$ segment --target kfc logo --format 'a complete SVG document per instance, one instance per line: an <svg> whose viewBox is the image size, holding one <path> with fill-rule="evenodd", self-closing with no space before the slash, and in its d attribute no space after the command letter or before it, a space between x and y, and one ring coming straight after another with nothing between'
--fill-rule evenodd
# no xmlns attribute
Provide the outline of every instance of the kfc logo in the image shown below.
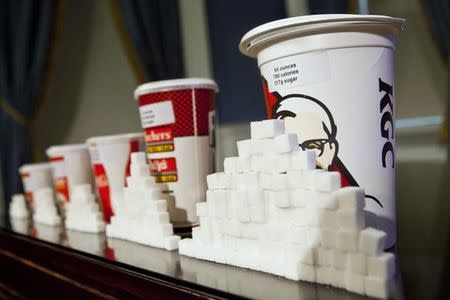
<svg viewBox="0 0 450 300"><path fill-rule="evenodd" d="M331 171L336 171L340 173L342 186L359 186L357 182L345 165L338 156L339 150L339 144L336 138L337 132L337 127L332 114L326 105L317 99L307 95L301 94L290 94L283 97L277 92L269 93L267 86L267 82L263 79L265 95L269 103L275 103L271 108L272 112L272 117L278 119L283 119L285 123L285 127L288 132L296 133L298 137L299 145L302 150L314 150L317 154L317 168L319 168ZM372 199L379 205L383 207L380 201L373 196L366 194L366 198Z"/></svg>
<svg viewBox="0 0 450 300"><path fill-rule="evenodd" d="M380 127L381 131L381 136L386 139L385 143L382 150L382 164L385 169L386 167L386 160L389 153L390 153L392 158L392 162L391 166L393 169L395 164L394 151L393 144L391 143L391 139L394 140L394 132L393 109L393 103L391 99L393 92L392 86L384 82L379 77L379 91L384 93L384 94L380 101L380 113L384 112L381 118L381 123Z"/></svg>

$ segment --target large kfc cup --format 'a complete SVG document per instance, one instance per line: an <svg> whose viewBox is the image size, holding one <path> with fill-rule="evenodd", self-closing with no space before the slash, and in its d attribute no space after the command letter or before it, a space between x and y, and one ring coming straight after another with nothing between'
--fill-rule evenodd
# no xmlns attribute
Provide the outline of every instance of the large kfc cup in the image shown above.
<svg viewBox="0 0 450 300"><path fill-rule="evenodd" d="M242 53L248 56L257 58L261 73L267 109L269 117L284 119L286 131L297 133L301 149L315 149L317 153L317 165L321 168L340 172L343 186L362 186L366 192L366 209L378 214L377 226L387 233L387 246L393 246L396 240L395 163L394 155L395 149L394 51L396 35L400 32L405 21L401 19L384 16L358 15L311 15L280 20L262 25L248 32L242 39L239 47Z"/></svg>
<svg viewBox="0 0 450 300"><path fill-rule="evenodd" d="M80 184L91 184L92 178L90 168L90 159L87 145L83 144L68 144L70 145L51 146L46 152L52 166L54 183L58 201L60 204L64 204L70 200L71 187Z"/></svg>
<svg viewBox="0 0 450 300"><path fill-rule="evenodd" d="M31 206L33 202L33 192L39 189L49 187L50 189L53 185L52 180L52 168L50 163L34 163L22 165L19 169L19 173L21 177L24 191L26 196L26 198Z"/></svg>
<svg viewBox="0 0 450 300"><path fill-rule="evenodd" d="M94 177L98 195L102 208L105 222L109 222L112 215L113 215L118 202L122 197L123 188L126 186L126 177L130 175L130 159L131 153L145 150L144 134L140 133L131 133L129 134L123 134L94 137L90 138L85 142L88 144Z"/></svg>
<svg viewBox="0 0 450 300"><path fill-rule="evenodd" d="M176 201L175 221L180 222L186 221L190 223L197 223L195 208L196 202L205 201L206 187L205 176L212 172L213 152L213 140L215 96L218 90L216 83L209 79L188 78L153 82L141 85L135 91L134 96L138 100L141 123L144 131L151 172L158 182L163 182L168 184L169 189L173 191Z"/></svg>

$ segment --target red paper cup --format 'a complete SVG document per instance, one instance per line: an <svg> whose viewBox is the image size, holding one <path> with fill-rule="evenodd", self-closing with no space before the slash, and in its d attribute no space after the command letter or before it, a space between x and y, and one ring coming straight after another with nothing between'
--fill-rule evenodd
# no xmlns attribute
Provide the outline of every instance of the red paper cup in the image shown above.
<svg viewBox="0 0 450 300"><path fill-rule="evenodd" d="M129 134L123 134L94 137L90 138L85 142L88 144L97 193L102 207L104 221L109 223L112 215L113 217L118 202L121 201L123 188L126 186L126 177L130 175L130 155L134 152L144 151L145 146L144 141L144 137L142 133L131 133Z"/></svg>
<svg viewBox="0 0 450 300"><path fill-rule="evenodd" d="M148 156L151 172L158 182L167 183L170 190L174 192L176 200L176 209L174 219L177 222L197 223L195 208L196 202L205 201L207 187L205 177L212 172L213 154L213 142L215 95L218 91L216 83L211 79L190 78L152 82L141 85L135 90L134 96L138 100L141 123L144 130Z"/></svg>

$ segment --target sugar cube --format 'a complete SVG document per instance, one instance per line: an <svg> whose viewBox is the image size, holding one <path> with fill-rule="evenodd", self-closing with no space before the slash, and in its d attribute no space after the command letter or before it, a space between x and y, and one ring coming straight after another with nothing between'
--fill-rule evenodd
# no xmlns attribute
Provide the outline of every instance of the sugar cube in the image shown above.
<svg viewBox="0 0 450 300"><path fill-rule="evenodd" d="M334 210L337 209L338 205L336 194L335 192L320 192L310 191L314 196L315 202L314 204L318 207L330 210Z"/></svg>
<svg viewBox="0 0 450 300"><path fill-rule="evenodd" d="M365 196L364 189L357 187L349 187L351 186L342 188L337 191L337 198L340 210L341 209L354 210L361 211L365 205Z"/></svg>
<svg viewBox="0 0 450 300"><path fill-rule="evenodd" d="M303 188L304 187L303 182L303 171L299 170L292 170L287 172L288 188L293 189Z"/></svg>
<svg viewBox="0 0 450 300"><path fill-rule="evenodd" d="M252 156L263 156L261 155L272 153L272 146L273 140L271 139L251 139L251 152Z"/></svg>
<svg viewBox="0 0 450 300"><path fill-rule="evenodd" d="M320 284L327 284L325 285L331 284L333 273L334 275L333 269L332 267L326 266L317 266L316 269L316 282Z"/></svg>
<svg viewBox="0 0 450 300"><path fill-rule="evenodd" d="M325 209L317 208L317 213L319 221L318 220L319 224L318 225L322 228L326 228L335 229L337 225L337 214L335 211L331 211L327 209Z"/></svg>
<svg viewBox="0 0 450 300"><path fill-rule="evenodd" d="M206 217L208 213L208 206L206 202L200 202L196 203L196 215L199 217Z"/></svg>
<svg viewBox="0 0 450 300"><path fill-rule="evenodd" d="M332 266L336 269L342 270L345 269L346 263L346 258L347 254L346 252L335 249L332 250Z"/></svg>
<svg viewBox="0 0 450 300"><path fill-rule="evenodd" d="M308 228L309 227L303 226L293 226L288 228L289 235L288 237L288 241L295 244L305 245L307 240Z"/></svg>
<svg viewBox="0 0 450 300"><path fill-rule="evenodd" d="M365 279L364 275L356 274L349 272L345 272L345 289L351 292L361 294L359 295L364 295L364 291L365 291L364 287L364 283Z"/></svg>
<svg viewBox="0 0 450 300"><path fill-rule="evenodd" d="M221 173L215 173L207 175L206 180L207 178L207 183L208 189L212 190L227 189L231 188L231 177L230 175L223 172L219 172Z"/></svg>
<svg viewBox="0 0 450 300"><path fill-rule="evenodd" d="M278 207L281 208L285 208L289 207L290 199L289 191L267 191L266 194L269 198L269 201L274 204Z"/></svg>
<svg viewBox="0 0 450 300"><path fill-rule="evenodd" d="M305 150L307 151L298 150L300 151L292 152L291 157L292 169L297 170L312 170L316 168L316 152L311 150Z"/></svg>
<svg viewBox="0 0 450 300"><path fill-rule="evenodd" d="M320 173L325 171L321 169L315 169L313 170L305 170L303 173L303 178L304 182L303 184L305 189L311 190L315 190L315 177Z"/></svg>
<svg viewBox="0 0 450 300"><path fill-rule="evenodd" d="M298 278L303 281L311 282L315 282L316 271L314 266L309 265L301 263L300 262L297 266L298 270Z"/></svg>
<svg viewBox="0 0 450 300"><path fill-rule="evenodd" d="M332 268L331 271L331 282L330 282L333 287L341 288L345 288L345 271L341 269Z"/></svg>
<svg viewBox="0 0 450 300"><path fill-rule="evenodd" d="M241 174L235 174L231 175L232 177L231 182L232 180L232 188L237 189L258 188L260 186L259 181L260 183L259 177L260 179L258 172L252 171Z"/></svg>
<svg viewBox="0 0 450 300"><path fill-rule="evenodd" d="M354 274L365 275L367 274L367 260L365 255L361 253L357 252L349 252L346 257L346 268L347 272L350 272Z"/></svg>
<svg viewBox="0 0 450 300"><path fill-rule="evenodd" d="M290 153L282 153L280 154L276 154L268 155L264 157L264 158L268 159L266 160L261 168L261 171L265 172L276 173L284 173L290 170L291 170L291 158L289 154Z"/></svg>
<svg viewBox="0 0 450 300"><path fill-rule="evenodd" d="M170 236L164 239L164 247L165 249L170 251L174 250L178 248L178 244L180 240L180 237L178 236L172 235L174 236Z"/></svg>
<svg viewBox="0 0 450 300"><path fill-rule="evenodd" d="M246 172L251 170L251 158L249 157L228 157L224 159L224 172L228 174L234 174Z"/></svg>
<svg viewBox="0 0 450 300"><path fill-rule="evenodd" d="M333 192L337 190L341 187L341 180L340 173L338 172L321 172L315 176L315 190L319 191L320 192Z"/></svg>
<svg viewBox="0 0 450 300"><path fill-rule="evenodd" d="M251 133L251 138L253 139L257 139L272 138L276 136L280 135L284 133L284 121L275 119L271 119L269 120L265 120L257 122L252 122L250 123Z"/></svg>
<svg viewBox="0 0 450 300"><path fill-rule="evenodd" d="M336 248L340 250L347 251L355 251L358 249L359 235L359 231L355 231L349 230L339 229L337 232L337 239Z"/></svg>
<svg viewBox="0 0 450 300"><path fill-rule="evenodd" d="M145 152L134 152L130 154L131 158L131 164L140 165L146 164L147 162L147 160Z"/></svg>
<svg viewBox="0 0 450 300"><path fill-rule="evenodd" d="M385 252L379 256L369 257L367 259L367 270L369 276L375 276L385 278L392 278L395 274L395 257L393 253Z"/></svg>
<svg viewBox="0 0 450 300"><path fill-rule="evenodd" d="M289 152L298 151L299 147L298 143L297 134L291 133L284 133L286 134L279 135L273 138L273 151L276 153L285 153Z"/></svg>
<svg viewBox="0 0 450 300"><path fill-rule="evenodd" d="M332 250L327 248L322 247L318 247L316 250L316 264L320 266L331 266L332 264Z"/></svg>
<svg viewBox="0 0 450 300"><path fill-rule="evenodd" d="M371 276L365 276L364 280L365 294L370 297L380 298L384 299L388 298L390 293L389 286L389 279Z"/></svg>
<svg viewBox="0 0 450 300"><path fill-rule="evenodd" d="M251 139L247 139L247 140L238 141L237 143L238 153L239 157L250 157L252 154L252 141Z"/></svg>
<svg viewBox="0 0 450 300"><path fill-rule="evenodd" d="M291 191L290 192L290 206L295 207L306 207L308 203L311 203L312 199L311 195L311 191L302 189L295 189Z"/></svg>
<svg viewBox="0 0 450 300"><path fill-rule="evenodd" d="M380 255L383 251L385 247L386 233L382 231L372 228L365 228L360 232L359 249L361 252L369 256L376 256Z"/></svg>
<svg viewBox="0 0 450 300"><path fill-rule="evenodd" d="M331 229L324 228L320 229L320 234L322 239L321 241L321 245L326 248L330 248L332 249L336 248L337 241L337 237L336 233L337 232L332 229Z"/></svg>
<svg viewBox="0 0 450 300"><path fill-rule="evenodd" d="M337 221L339 228L350 230L354 231L363 229L365 226L365 220L364 215L361 211L357 211L349 209L339 209L337 212Z"/></svg>
<svg viewBox="0 0 450 300"><path fill-rule="evenodd" d="M131 164L130 169L131 178L132 177L145 177L150 176L150 170L148 165L146 164Z"/></svg>

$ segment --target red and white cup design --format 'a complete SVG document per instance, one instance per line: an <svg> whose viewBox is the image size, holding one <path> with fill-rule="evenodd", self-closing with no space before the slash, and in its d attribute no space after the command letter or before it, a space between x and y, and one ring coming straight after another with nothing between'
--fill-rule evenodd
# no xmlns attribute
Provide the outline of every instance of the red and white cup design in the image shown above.
<svg viewBox="0 0 450 300"><path fill-rule="evenodd" d="M33 202L33 192L39 189L48 187L52 188L53 185L52 180L52 168L50 163L33 163L22 165L19 169L19 173L21 177L24 190L26 198L31 206Z"/></svg>
<svg viewBox="0 0 450 300"><path fill-rule="evenodd" d="M267 110L270 118L284 119L286 131L296 133L301 148L315 150L317 154L317 167L340 173L342 186L362 186L366 193L366 209L377 215L377 227L387 233L387 246L391 247L396 241L395 164L394 154L395 150L395 112L394 55L396 35L401 31L404 20L385 16L357 15L315 15L285 19L265 24L250 31L241 39L240 50L246 55L257 58L262 78Z"/></svg>
<svg viewBox="0 0 450 300"><path fill-rule="evenodd" d="M70 201L70 197L71 187L80 184L91 184L92 178L90 168L90 159L87 145L83 144L68 144L70 145L51 146L46 152L52 166L54 185L59 203L63 204Z"/></svg>
<svg viewBox="0 0 450 300"><path fill-rule="evenodd" d="M205 176L212 172L213 164L213 142L215 96L218 90L216 83L210 79L188 78L153 82L141 85L135 91L134 96L138 100L141 123L144 131L151 174L156 177L157 182L167 183L170 190L174 192L176 207L174 222L185 222L194 223L198 222L195 212L196 202L205 201L206 187Z"/></svg>
<svg viewBox="0 0 450 300"><path fill-rule="evenodd" d="M128 134L122 134L106 136L102 136L89 138L86 142L88 144L91 159L93 175L94 175L97 192L102 208L104 220L109 223L111 218L114 214L118 201L121 201L123 189L126 185L126 177L130 175L130 159L131 153L145 151L145 146L144 135L141 133L132 133Z"/></svg>

